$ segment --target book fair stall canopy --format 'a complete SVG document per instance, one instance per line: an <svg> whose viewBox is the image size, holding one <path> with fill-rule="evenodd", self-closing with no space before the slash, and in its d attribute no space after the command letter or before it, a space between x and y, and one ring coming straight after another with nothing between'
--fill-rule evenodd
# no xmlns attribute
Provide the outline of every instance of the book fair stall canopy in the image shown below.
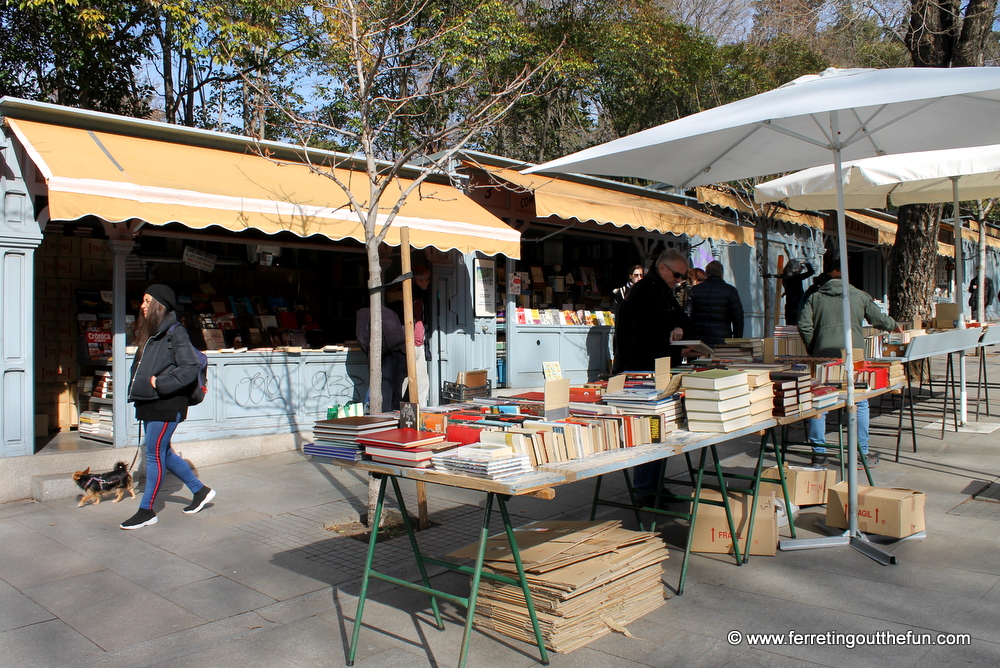
<svg viewBox="0 0 1000 668"><path fill-rule="evenodd" d="M518 188L533 193L536 210L539 217L554 216L569 220L573 219L655 232L702 237L743 244L753 245L754 228L732 224L682 204L614 189L614 184L605 182L608 187L600 187L545 175L526 175L510 169L491 167L487 170L492 177L507 182Z"/></svg>
<svg viewBox="0 0 1000 668"><path fill-rule="evenodd" d="M159 227L175 221L196 230L217 226L237 232L255 229L268 234L290 232L302 238L320 234L332 240L353 239L364 243L364 230L345 193L332 180L291 157L302 148L280 144L286 156L277 157L275 143L256 144L252 139L185 128L180 132L161 124L88 112L75 118L76 127L11 117L9 105L21 101L2 100L0 106L6 122L46 182L49 220L75 220L91 214L111 223L139 220ZM399 246L399 227L409 227L412 246L520 257L519 235L451 185L424 182L403 204L385 240L388 245ZM349 187L355 199L363 203L370 200L370 181L363 172L331 167L323 168ZM146 136L134 136L80 126L93 118L114 120L124 133L145 132ZM380 221L396 202L398 192L410 185L406 178L388 189ZM326 152L310 152L314 164L345 158ZM224 149L195 144L207 134L228 145Z"/></svg>
<svg viewBox="0 0 1000 668"><path fill-rule="evenodd" d="M1000 141L1000 69L985 67L959 68L829 69L819 74L802 77L770 91L686 117L534 167L526 172L571 172L656 179L680 189L808 168L833 161L838 171L843 160L852 160L886 154L976 146ZM872 547L857 528L857 419L853 383L847 383L850 527L847 536L834 538L824 544L847 544L884 563L890 562L884 552ZM837 214L842 278L849 284L843 183L837 180ZM851 337L849 291L844 291L843 313L846 368L853 366Z"/></svg>

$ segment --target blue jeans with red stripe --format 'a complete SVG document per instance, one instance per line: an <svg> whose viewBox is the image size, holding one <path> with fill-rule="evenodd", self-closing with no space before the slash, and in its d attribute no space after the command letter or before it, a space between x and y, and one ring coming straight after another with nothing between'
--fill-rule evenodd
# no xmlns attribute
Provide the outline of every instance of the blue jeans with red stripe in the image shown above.
<svg viewBox="0 0 1000 668"><path fill-rule="evenodd" d="M145 491L139 507L150 510L162 485L166 470L172 473L186 485L192 493L196 493L204 486L194 474L187 462L175 453L170 445L170 439L180 422L145 421L146 441L146 470Z"/></svg>

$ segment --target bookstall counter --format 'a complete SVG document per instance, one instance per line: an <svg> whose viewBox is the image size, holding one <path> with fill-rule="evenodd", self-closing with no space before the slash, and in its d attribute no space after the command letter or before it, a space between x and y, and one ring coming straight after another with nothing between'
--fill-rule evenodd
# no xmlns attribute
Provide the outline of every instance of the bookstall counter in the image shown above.
<svg viewBox="0 0 1000 668"><path fill-rule="evenodd" d="M706 468L706 455L711 451L718 485L726 489L715 449L716 444L762 432L771 432L777 423L769 418L738 431L727 433L694 433L679 429L670 433L668 442L642 445L599 453L580 459L544 465L530 472L502 481L484 479L433 470L390 465L368 461L357 462L314 456L313 460L368 472L381 481L373 523L380 521L387 489L392 485L422 579L422 584L407 582L376 571L372 568L378 532L371 533L347 663L351 667L355 660L369 582L373 578L428 594L438 629L443 628L437 599L449 601L466 608L465 630L458 665L462 668L466 662L475 609L482 579L497 579L520 587L524 593L541 664L548 665L548 659L505 502L512 496L536 495L551 499L553 487L594 478L597 484L591 518L598 502L601 476L677 454L702 453L689 515L693 526L699 503L711 503L725 508L731 531L735 535L727 494L721 502L701 499L702 481ZM485 494L484 517L480 532L476 559L473 568L421 554L398 484L400 478L479 491ZM517 569L518 578L498 576L482 569L494 503L499 510ZM469 575L471 579L469 597L461 597L432 588L426 572L426 564L441 566ZM612 504L634 509L637 513L643 508L636 504L629 484L631 504ZM685 550L685 567L690 548L689 544ZM737 552L736 564L742 563Z"/></svg>
<svg viewBox="0 0 1000 668"><path fill-rule="evenodd" d="M362 401L367 391L368 368L365 356L359 352L326 352L316 351L289 352L252 350L247 352L227 353L209 351L208 356L208 391L204 402L189 409L186 429L178 430L174 441L311 431L316 420L326 417L327 406ZM130 443L138 442L138 422L130 419L124 421ZM127 365L133 362L130 354Z"/></svg>

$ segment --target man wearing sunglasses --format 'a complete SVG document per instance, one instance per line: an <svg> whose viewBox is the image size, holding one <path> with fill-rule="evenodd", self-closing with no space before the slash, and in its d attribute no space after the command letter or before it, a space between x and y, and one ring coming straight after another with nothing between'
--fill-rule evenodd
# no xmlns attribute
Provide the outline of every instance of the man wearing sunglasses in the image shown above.
<svg viewBox="0 0 1000 668"><path fill-rule="evenodd" d="M674 292L686 276L688 265L685 255L674 249L668 249L660 254L650 271L633 287L625 301L620 305L616 321L616 339L617 347L613 372L634 371L653 371L656 358L671 357L673 366L682 362L682 347L670 345L674 341L686 338L684 333L692 331L692 322L674 296ZM663 460L636 466L633 471L633 485L639 495L639 502L648 507L658 502L651 494L660 487ZM668 496L661 496L661 503L669 502Z"/></svg>
<svg viewBox="0 0 1000 668"><path fill-rule="evenodd" d="M627 298L619 307L616 323L617 350L613 369L616 374L625 371L652 371L658 358L671 356L674 365L682 362L682 348L670 345L674 341L686 338L684 333L692 330L692 322L674 296L674 291L685 278L688 266L685 256L675 249L668 249L659 255L652 269L637 283L633 286Z"/></svg>

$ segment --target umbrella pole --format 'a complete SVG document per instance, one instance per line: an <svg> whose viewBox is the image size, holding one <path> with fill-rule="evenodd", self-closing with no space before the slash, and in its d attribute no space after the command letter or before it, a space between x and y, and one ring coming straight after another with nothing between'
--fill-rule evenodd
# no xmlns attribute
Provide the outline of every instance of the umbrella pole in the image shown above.
<svg viewBox="0 0 1000 668"><path fill-rule="evenodd" d="M955 237L956 281L957 286L956 293L959 309L958 329L965 329L965 282L964 241L959 206L959 176L951 176L953 196L953 229ZM968 419L965 354L965 350L959 351L960 407L959 423L963 426L967 424Z"/></svg>
<svg viewBox="0 0 1000 668"><path fill-rule="evenodd" d="M842 313L844 328L845 353L844 358L846 391L846 409L848 417L848 466L847 470L848 490L848 531L840 535L823 538L780 541L781 550L811 549L849 545L863 554L884 565L895 564L896 558L868 540L858 529L858 488L857 473L858 451L857 408L855 404L855 394L853 368L853 345L850 312L850 288L848 271L846 226L841 153L839 127L835 111L831 116L831 130L835 141L833 150L837 190L837 228L843 290Z"/></svg>
<svg viewBox="0 0 1000 668"><path fill-rule="evenodd" d="M842 173L842 157L840 147L838 143L833 150L837 190L837 221L839 254L842 289L842 312L844 340L844 374L846 386L846 409L848 417L848 463L847 472L849 492L848 513L849 535L853 538L858 536L857 509L858 500L857 479L858 446L857 437L857 410L855 402L852 326L850 311L850 287L848 267L845 208ZM836 114L833 114L833 136L839 141L839 129Z"/></svg>

